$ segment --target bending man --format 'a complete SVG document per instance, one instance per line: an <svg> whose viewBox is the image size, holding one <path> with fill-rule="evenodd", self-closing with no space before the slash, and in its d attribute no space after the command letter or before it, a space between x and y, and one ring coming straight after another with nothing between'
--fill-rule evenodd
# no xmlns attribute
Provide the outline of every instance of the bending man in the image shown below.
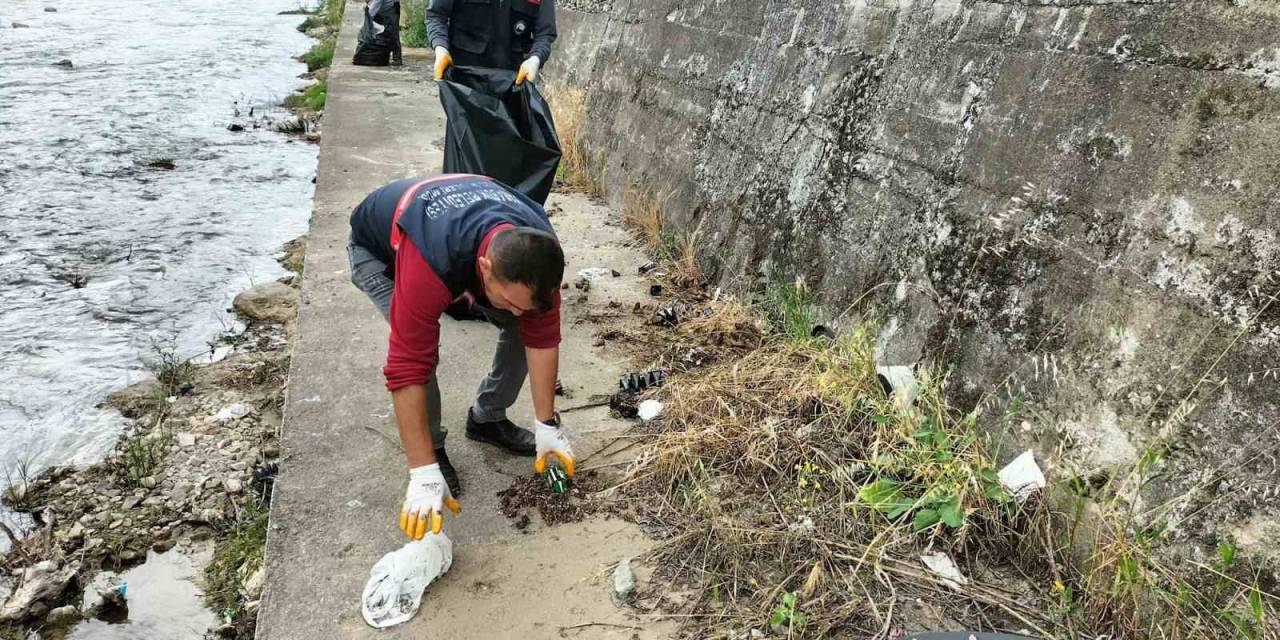
<svg viewBox="0 0 1280 640"><path fill-rule="evenodd" d="M413 540L441 530L444 506L458 513L461 485L446 453L437 372L441 315L452 302L465 301L500 329L491 373L482 381L466 423L467 438L495 445L517 455L535 455L535 469L542 473L549 457L555 455L573 476L575 459L553 408L558 364L560 287L564 266L563 252L542 206L491 178L456 174L396 181L369 194L353 211L348 249L352 279L390 323L391 331L384 374L392 396L399 432L409 467L409 483L400 517L400 526ZM536 422L533 434L511 423L506 416L528 376L530 381Z"/></svg>

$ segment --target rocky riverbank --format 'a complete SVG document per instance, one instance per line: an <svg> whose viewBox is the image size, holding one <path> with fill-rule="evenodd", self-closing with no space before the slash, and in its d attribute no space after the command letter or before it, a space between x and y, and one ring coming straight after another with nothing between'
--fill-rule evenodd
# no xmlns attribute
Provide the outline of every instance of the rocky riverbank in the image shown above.
<svg viewBox="0 0 1280 640"><path fill-rule="evenodd" d="M111 394L105 403L131 419L131 426L110 456L88 468L56 468L7 488L3 499L14 509L30 514L40 527L26 539L18 540L0 562L10 577L0 578L0 638L26 638L32 630L57 638L84 618L119 614L117 587L109 585L101 599L86 591L99 571L119 571L145 561L149 551L160 552L212 539L220 547L242 536L246 524L265 521L279 449L278 440L304 246L301 239L287 243L280 261L294 273L276 281L258 285L236 296L233 306L245 323L243 331L221 337L204 357L184 361L160 349L149 358L156 377ZM218 606L223 635L233 637L246 628L251 638L252 619L261 582L261 548L226 553L219 547L203 590Z"/></svg>

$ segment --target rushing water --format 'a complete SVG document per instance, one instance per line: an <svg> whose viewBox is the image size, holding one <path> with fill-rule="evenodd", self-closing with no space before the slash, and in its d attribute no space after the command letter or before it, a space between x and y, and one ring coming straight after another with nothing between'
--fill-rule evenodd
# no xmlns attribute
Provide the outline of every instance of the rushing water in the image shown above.
<svg viewBox="0 0 1280 640"><path fill-rule="evenodd" d="M89 461L109 450L123 423L113 412L96 408L106 394L146 375L144 363L154 341L176 340L177 352L193 356L234 321L226 311L235 292L283 273L272 258L282 242L305 232L311 204L317 147L261 129L231 132L227 125L279 109L282 98L306 83L297 76L306 69L292 58L312 43L295 29L302 17L277 13L298 8L299 0L3 0L0 4L0 485L6 469ZM172 169L149 166L157 160L172 160Z"/></svg>

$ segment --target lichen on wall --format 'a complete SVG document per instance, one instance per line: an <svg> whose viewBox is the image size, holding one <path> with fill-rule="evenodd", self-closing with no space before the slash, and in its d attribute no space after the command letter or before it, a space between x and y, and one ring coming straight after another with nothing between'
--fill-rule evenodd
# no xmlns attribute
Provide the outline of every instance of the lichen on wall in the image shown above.
<svg viewBox="0 0 1280 640"><path fill-rule="evenodd" d="M698 231L706 265L722 284L752 283L765 262L805 279L837 313L859 299L845 323L874 317L893 329L880 342L885 359L954 364L954 401L982 409L1004 447L1031 445L1046 456L1055 475L1100 483L1159 453L1159 462L1138 499L1197 554L1230 537L1259 549L1278 542L1263 522L1280 518L1279 486L1280 354L1280 42L1280 5L1265 2L1001 1L768 0L752 4L703 0L562 1L562 29L548 77L586 89L588 118L583 134L615 196L636 183L660 196L666 224Z"/></svg>

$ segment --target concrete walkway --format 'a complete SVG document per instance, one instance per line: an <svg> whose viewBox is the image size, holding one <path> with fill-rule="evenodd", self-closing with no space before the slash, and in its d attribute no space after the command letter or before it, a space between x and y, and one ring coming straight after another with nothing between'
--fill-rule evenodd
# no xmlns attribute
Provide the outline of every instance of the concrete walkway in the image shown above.
<svg viewBox="0 0 1280 640"><path fill-rule="evenodd" d="M607 638L664 637L670 629L651 625L613 604L609 568L621 558L641 552L648 544L633 526L611 519L518 532L499 512L495 493L532 469L531 458L516 459L463 438L463 423L476 386L487 371L497 331L485 324L443 322L440 376L450 452L464 483L463 514L445 525L456 544L453 570L430 588L417 618L398 628L379 633L363 624L358 599L373 563L406 542L396 525L407 473L380 370L386 350L387 328L370 303L350 284L345 250L349 211L366 193L396 178L439 172L444 122L425 51L407 51L404 69L352 67L350 63L362 5L349 2L331 73L299 319L283 425L281 475L276 485L266 556L267 582L259 615L258 638L269 640L324 638ZM560 406L580 404L592 394L610 392L623 368L618 357L606 357L592 347L597 326L584 316L615 300L628 310L643 291L634 273L643 256L623 246L625 235L610 219L617 217L580 196L553 195L547 206L567 249L569 281L582 267L612 267L628 276L598 280L585 301L574 288L567 291L561 378L576 396ZM566 426L582 459L628 427L596 408L566 415ZM531 424L531 405L526 396L513 409L511 419Z"/></svg>

